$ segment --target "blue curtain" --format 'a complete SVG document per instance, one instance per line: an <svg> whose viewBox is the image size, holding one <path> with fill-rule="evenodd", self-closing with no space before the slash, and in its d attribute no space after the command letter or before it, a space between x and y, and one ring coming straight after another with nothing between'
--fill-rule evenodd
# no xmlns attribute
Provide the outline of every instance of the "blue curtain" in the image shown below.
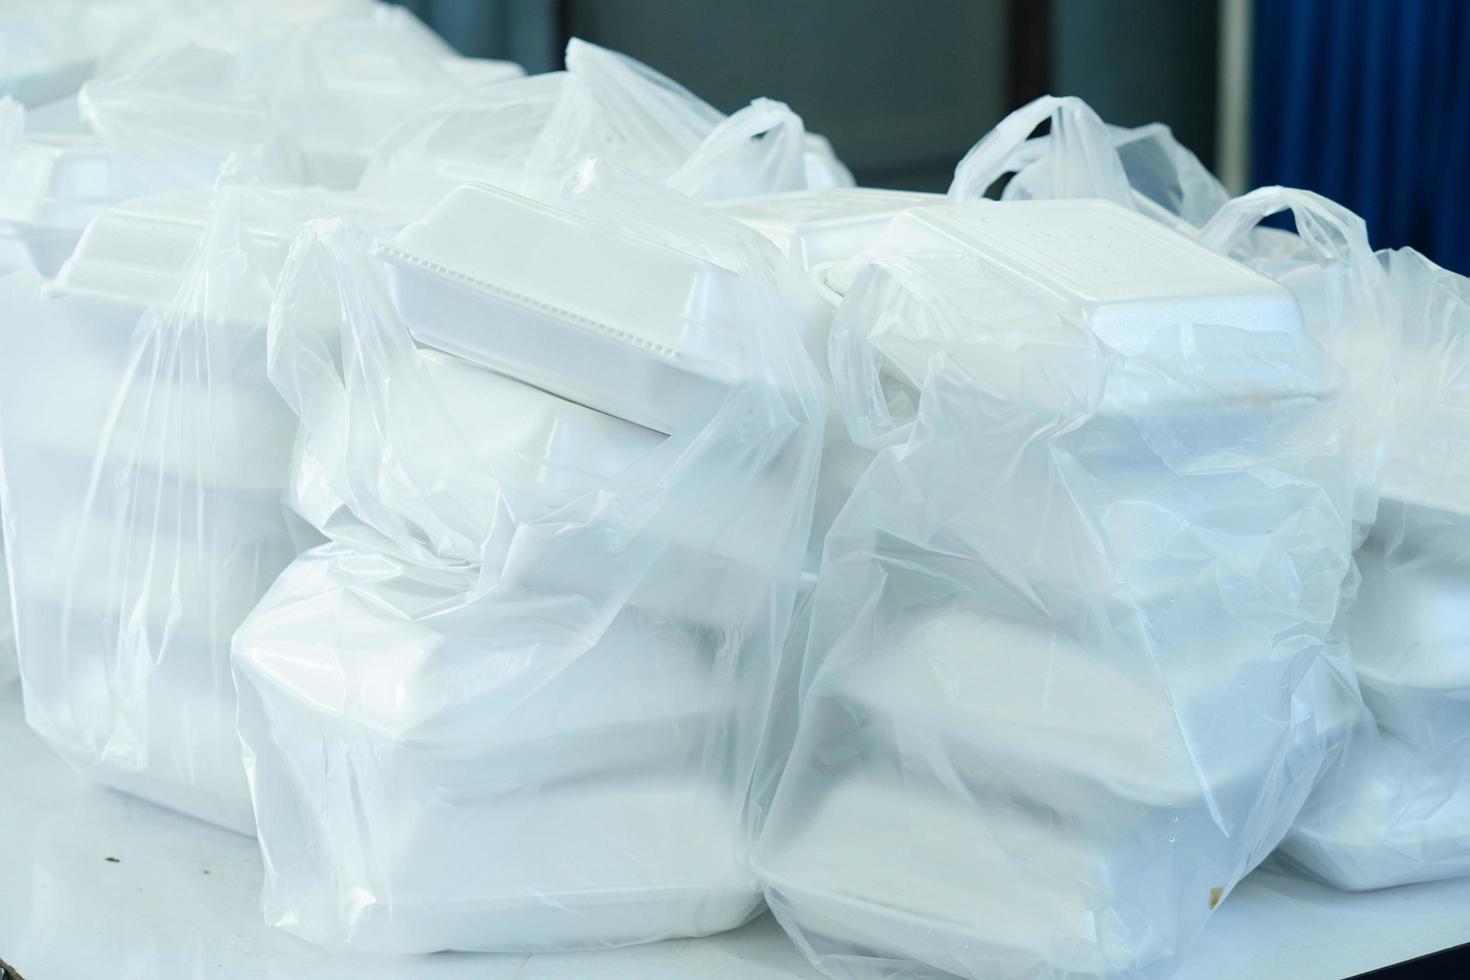
<svg viewBox="0 0 1470 980"><path fill-rule="evenodd" d="M1253 183L1290 185L1315 190L1349 207L1366 219L1375 247L1412 245L1443 266L1470 275L1470 1L1447 0L1258 0L1256 8L1252 142Z"/></svg>

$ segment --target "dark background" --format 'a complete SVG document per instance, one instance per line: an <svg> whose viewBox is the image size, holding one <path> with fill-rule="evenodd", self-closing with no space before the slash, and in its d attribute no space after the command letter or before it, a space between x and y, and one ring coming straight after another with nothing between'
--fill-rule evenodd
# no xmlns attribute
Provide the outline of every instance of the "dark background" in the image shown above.
<svg viewBox="0 0 1470 980"><path fill-rule="evenodd" d="M1470 274L1470 203L1463 185L1470 172L1470 0L737 0L402 0L465 54L515 59L532 72L559 68L565 39L575 36L632 54L728 113L762 94L788 102L814 131L825 134L862 183L943 190L959 157L1006 112L1042 93L1080 95L1111 123L1130 126L1161 120L1236 192L1277 182L1321 191L1365 216L1377 246L1413 245L1444 265Z"/></svg>

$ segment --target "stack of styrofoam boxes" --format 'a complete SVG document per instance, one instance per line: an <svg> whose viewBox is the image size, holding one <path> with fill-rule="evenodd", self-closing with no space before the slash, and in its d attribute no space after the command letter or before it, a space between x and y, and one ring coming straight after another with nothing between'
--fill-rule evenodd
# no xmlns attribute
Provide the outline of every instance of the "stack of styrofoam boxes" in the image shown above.
<svg viewBox="0 0 1470 980"><path fill-rule="evenodd" d="M1470 489L1470 280L1438 268L1415 252L1384 253L1385 288L1400 306L1403 345L1394 365L1397 407L1375 523L1355 558L1362 578L1347 621L1352 660L1362 695L1378 731L1357 732L1338 771L1313 800L1289 843L1288 856L1341 888L1368 889L1470 874Z"/></svg>
<svg viewBox="0 0 1470 980"><path fill-rule="evenodd" d="M1326 720L1302 713L1295 684L1314 661L1347 568L1345 515L1348 464L1332 455L1326 389L1296 304L1283 288L1137 215L1096 200L948 206L905 211L882 234L838 315L837 334L869 338L886 391L854 400L881 408L902 449L882 454L832 531L815 602L800 731L755 858L776 914L812 955L860 975L906 959L964 977L1114 975L1161 964L1187 945L1221 898L1281 838L1322 761Z"/></svg>
<svg viewBox="0 0 1470 980"><path fill-rule="evenodd" d="M767 382L743 376L753 335L746 313L758 282L637 227L621 227L486 186L462 186L398 236L370 247L396 316L427 351L420 356L472 458L494 475L482 498L508 500L509 519L477 536L468 583L451 553L421 568L346 542L307 553L295 562L235 638L235 663L242 696L241 734L253 762L260 842L268 859L267 918L318 942L378 950L531 949L602 946L727 930L756 912L760 892L749 871L743 799L764 724L781 639L768 624L801 549L790 533L806 478L798 475L803 451L814 467L817 437L764 437L730 393ZM414 474L444 502L477 475L468 464L441 479ZM400 439L444 439L423 419L376 426ZM400 400L414 379L389 379Z"/></svg>
<svg viewBox="0 0 1470 980"><path fill-rule="evenodd" d="M279 503L297 423L265 378L265 332L272 287L293 231L307 218L346 213L372 223L389 212L375 204L303 189L185 192L131 202L104 212L95 219L52 285L22 274L5 282L4 364L0 378L9 548L30 723L55 749L105 784L244 832L254 824L235 731L234 691L228 661L230 635L298 549Z"/></svg>
<svg viewBox="0 0 1470 980"><path fill-rule="evenodd" d="M28 113L15 111L9 145L0 145L0 275L20 269L31 269L51 279L72 252L88 223L104 208L135 197L168 189L168 181L150 173L143 161L125 161L79 119L76 99L65 99Z"/></svg>

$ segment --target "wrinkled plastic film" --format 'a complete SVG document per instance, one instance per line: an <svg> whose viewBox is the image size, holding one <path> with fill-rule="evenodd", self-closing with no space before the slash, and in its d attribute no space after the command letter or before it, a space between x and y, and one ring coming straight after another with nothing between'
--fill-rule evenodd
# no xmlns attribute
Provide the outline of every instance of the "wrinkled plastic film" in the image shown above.
<svg viewBox="0 0 1470 980"><path fill-rule="evenodd" d="M1353 664L1369 714L1353 731L1342 760L1316 792L1283 849L1288 860L1341 888L1370 889L1470 874L1470 725L1465 724L1470 697L1470 572L1470 503L1463 495L1470 392L1470 284L1408 249L1381 254L1388 296L1401 312L1403 351L1394 364L1398 395L1375 524L1354 558L1362 578L1346 622Z"/></svg>
<svg viewBox="0 0 1470 980"><path fill-rule="evenodd" d="M949 193L951 200L979 200L1004 176L1011 175L1000 194L1003 200L1102 198L1126 206L1181 229L1202 227L1228 199L1227 191L1194 154L1177 142L1168 127L1158 123L1131 129L1109 126L1080 98L1044 96L1013 112L971 150L957 168ZM1052 128L1046 136L1031 135L1043 122Z"/></svg>
<svg viewBox="0 0 1470 980"><path fill-rule="evenodd" d="M842 977L886 977L901 959L907 976L1158 976L1172 969L1223 897L1285 834L1349 718L1315 688L1348 563L1352 476L1324 362L1288 306L1250 330L1161 317L1099 337L985 262L930 246L880 247L847 296L833 329L833 371L853 438L880 449L830 533L813 606L798 737L755 857L773 910L822 969ZM1208 350L1215 372L1192 367ZM1272 368L1256 375L1254 348Z"/></svg>
<svg viewBox="0 0 1470 980"><path fill-rule="evenodd" d="M432 202L460 182L487 182L533 197L554 197L578 161L591 156L664 182L701 200L714 200L851 182L851 178L823 140L813 143L798 117L782 103L760 98L728 118L665 76L624 55L573 38L566 49L566 71L493 86L431 108L400 125L378 148L364 175L362 187L409 192Z"/></svg>
<svg viewBox="0 0 1470 980"><path fill-rule="evenodd" d="M121 235L149 222L147 208L94 226L94 240L52 288L25 274L6 280L5 360L0 395L6 479L7 541L25 671L28 721L60 754L106 785L237 830L249 831L254 823L235 733L234 690L228 667L229 637L309 534L290 525L280 502L296 421L265 377L265 328L271 290L285 246L280 235L302 217L333 212L309 196L231 188L204 200L172 199L202 221L186 265L156 270L179 284L154 294L155 281L133 269L116 279L108 247L133 248L132 261L162 256Z"/></svg>
<svg viewBox="0 0 1470 980"><path fill-rule="evenodd" d="M557 398L504 375L413 345L372 244L345 226L314 225L295 245L271 319L271 378L302 421L290 494L291 504L332 540L294 560L236 636L234 654L244 743L268 871L265 904L268 920L328 946L397 951L598 947L713 932L736 926L759 909L759 891L748 869L747 793L768 741L778 664L793 614L822 431L816 379L777 293L765 246L748 230L630 175L587 166L559 205L575 217L658 235L665 244L720 263L741 277L734 316L747 343L732 355L735 382L713 416L693 431L666 436Z"/></svg>

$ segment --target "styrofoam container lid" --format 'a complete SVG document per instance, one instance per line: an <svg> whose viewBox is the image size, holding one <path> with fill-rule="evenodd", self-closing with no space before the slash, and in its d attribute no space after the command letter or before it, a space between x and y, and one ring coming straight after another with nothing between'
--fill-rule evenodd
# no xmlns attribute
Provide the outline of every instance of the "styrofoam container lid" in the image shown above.
<svg viewBox="0 0 1470 980"><path fill-rule="evenodd" d="M916 210L896 218L874 245L871 253L939 247L972 255L1029 290L1045 295L1058 310L1090 325L1097 335L1127 349L1129 335L1162 323L1226 324L1260 331L1284 326L1306 337L1290 294L1275 282L1129 210L1103 200L1068 200L1064 201L976 202Z"/></svg>
<svg viewBox="0 0 1470 980"><path fill-rule="evenodd" d="M221 192L194 189L130 201L98 213L58 275L54 287L61 292L99 296L146 308L168 303L174 298L226 195L238 193L246 235L253 257L267 277L259 291L232 297L239 305L230 317L231 322L262 324L269 312L270 286L283 265L291 238L304 221L336 215L371 227L393 228L408 219L393 203L349 193L325 192L318 189L280 187Z"/></svg>
<svg viewBox="0 0 1470 980"><path fill-rule="evenodd" d="M862 777L839 778L792 839L762 845L756 866L804 933L931 963L945 955L980 957L1011 975L1030 975L1044 962L1061 975L1102 975L1155 952L1152 942L1139 947L1138 937L1097 930L1098 905L1116 894L1149 845L1101 847L1075 835L1043 814L999 801L984 809L965 807L915 786Z"/></svg>
<svg viewBox="0 0 1470 980"><path fill-rule="evenodd" d="M1265 411L1279 399L1323 396L1322 364L1295 299L1285 287L1137 213L1103 200L1040 200L1011 202L981 201L910 209L899 214L864 253L863 261L923 267L933 293L946 293L982 336L993 330L1016 336L1025 359L997 358L992 344L971 355L965 337L925 338L908 351L892 344L880 351L901 375L922 380L935 342L943 342L968 369L1021 399L1046 398L1065 387L1065 379L1102 370L1100 358L1078 339L1092 336L1109 350L1148 365L1122 383L1107 385L1101 409L1127 415L1165 413L1183 406L1220 405L1234 411ZM1044 391L1014 381L1023 362L1059 380ZM1057 361L1049 367L1037 363L1038 357Z"/></svg>
<svg viewBox="0 0 1470 980"><path fill-rule="evenodd" d="M734 200L718 204L721 210L759 232L775 244L785 254L810 269L820 264L848 259L872 243L892 218L907 208L944 203L945 195L874 188L841 187L827 189L794 191Z"/></svg>
<svg viewBox="0 0 1470 980"><path fill-rule="evenodd" d="M739 315L747 287L735 273L667 246L489 186L462 186L451 193L428 215L376 249L386 262L399 310L419 343L454 354L598 410L667 434L702 425L718 408L738 372L743 340Z"/></svg>
<svg viewBox="0 0 1470 980"><path fill-rule="evenodd" d="M1176 713L1189 711L1195 698L1218 698L1224 690L1239 700L1239 717L1258 715L1273 698L1283 702L1288 695L1280 689L1291 669L1285 661L1241 672L1223 681L1176 669L1166 677L1133 676L1073 642L1058 630L959 606L914 623L896 643L894 654L855 665L841 672L840 696L903 725L944 732L974 753L1008 761L1018 780L1046 785L1070 778L1100 785L1110 795L1158 807L1194 806L1271 770L1280 747L1278 738L1257 739L1253 751L1242 733L1240 752L1227 757L1217 752L1212 764L1182 733ZM1139 671L1158 670L1140 653Z"/></svg>
<svg viewBox="0 0 1470 980"><path fill-rule="evenodd" d="M97 137L82 133L41 133L24 137L7 160L0 161L0 218L48 227L69 227L84 225L101 207L150 190L136 167L127 167Z"/></svg>

